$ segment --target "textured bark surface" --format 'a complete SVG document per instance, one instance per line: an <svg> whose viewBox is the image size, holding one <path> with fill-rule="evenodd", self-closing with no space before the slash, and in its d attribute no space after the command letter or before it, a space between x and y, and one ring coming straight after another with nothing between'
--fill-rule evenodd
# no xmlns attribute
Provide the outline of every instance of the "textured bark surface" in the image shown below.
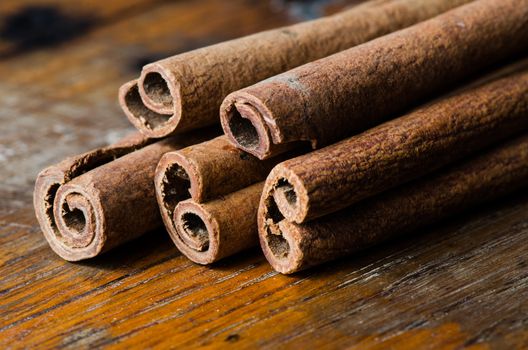
<svg viewBox="0 0 528 350"><path fill-rule="evenodd" d="M202 264L209 264L254 246L258 244L257 223L257 213L259 201L264 183L261 182L206 203L198 203L193 200L186 200L178 203L174 211L173 220L176 231L169 230L170 235L173 241L182 253L194 262Z"/></svg>
<svg viewBox="0 0 528 350"><path fill-rule="evenodd" d="M347 255L402 233L431 223L447 216L460 212L465 209L525 187L528 174L528 136L524 135L513 141L499 146L472 159L430 176L368 199L342 211L306 224L296 224L286 220L277 214L272 194L264 192L259 210L259 236L261 245L268 260L277 271L288 274Z"/></svg>
<svg viewBox="0 0 528 350"><path fill-rule="evenodd" d="M393 116L417 102L451 86L481 69L527 49L528 35L528 0L482 0L462 6L424 22L294 69L228 95L221 106L222 126L234 144L262 159L281 152L282 145L303 140L311 142L314 148L327 145Z"/></svg>
<svg viewBox="0 0 528 350"><path fill-rule="evenodd" d="M266 181L267 188L272 188L280 212L290 221L302 223L346 207L360 200L427 173L494 143L528 129L528 71L523 71L431 103L404 116L382 124L361 134L324 148L280 163L272 171Z"/></svg>
<svg viewBox="0 0 528 350"><path fill-rule="evenodd" d="M37 178L34 193L34 203L35 211L43 232L52 249L61 257L71 262L91 258L160 226L161 222L156 202L152 180L157 163L164 153L186 146L204 138L198 134L187 137L172 138L148 145L149 140L140 135L135 134L113 145L94 150L65 160L42 171Z"/></svg>
<svg viewBox="0 0 528 350"><path fill-rule="evenodd" d="M147 135L153 137L161 137L174 133L218 123L218 109L225 96L231 92L300 65L323 57L424 20L469 1L465 0L382 0L367 3L330 17L264 32L177 55L146 65L143 69L138 82L127 83L121 88L120 101L123 109L134 126Z"/></svg>

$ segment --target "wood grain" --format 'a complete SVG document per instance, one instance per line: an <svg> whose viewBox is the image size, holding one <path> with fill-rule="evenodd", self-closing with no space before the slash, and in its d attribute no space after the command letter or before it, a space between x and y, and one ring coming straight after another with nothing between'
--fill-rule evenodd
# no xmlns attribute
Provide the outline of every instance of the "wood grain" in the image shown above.
<svg viewBox="0 0 528 350"><path fill-rule="evenodd" d="M256 249L206 268L192 263L179 254L164 231L156 231L111 253L85 263L65 263L49 249L37 224L30 202L34 179L38 170L65 157L113 141L130 129L116 103L117 86L138 74L138 62L147 58L172 53L297 20L298 5L311 15L316 7L337 9L347 1L314 2L309 6L296 1L253 2L249 1L192 0L152 5L152 9L103 25L60 45L28 51L0 61L0 261L0 348L106 348L202 346L213 347L236 345L242 348L282 348L346 347L362 349L407 348L528 348L528 194L521 193L484 208L477 208L421 233L420 238L410 236L373 249L356 256L290 277L280 276L271 269Z"/></svg>

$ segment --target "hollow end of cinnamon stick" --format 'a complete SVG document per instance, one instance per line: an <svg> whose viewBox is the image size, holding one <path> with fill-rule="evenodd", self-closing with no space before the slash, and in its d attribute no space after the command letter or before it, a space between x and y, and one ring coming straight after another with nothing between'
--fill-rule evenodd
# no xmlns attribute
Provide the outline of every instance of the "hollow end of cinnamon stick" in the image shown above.
<svg viewBox="0 0 528 350"><path fill-rule="evenodd" d="M290 171L284 163L280 163L271 171L266 181L266 188L269 188L269 196L273 198L274 207L281 216L289 221L300 223L306 221L309 209L309 198L308 193L301 180L294 172Z"/></svg>
<svg viewBox="0 0 528 350"><path fill-rule="evenodd" d="M262 101L260 101L257 97L242 91L238 91L227 96L224 100L220 108L220 119L223 130L228 139L235 147L255 156L261 160L269 159L295 149L305 148L306 140L296 140L292 142L285 141L276 126L267 122L270 118L271 113Z"/></svg>
<svg viewBox="0 0 528 350"><path fill-rule="evenodd" d="M174 211L179 202L189 198L191 194L200 192L197 188L199 185L199 173L195 171L191 165L183 158L175 152L169 152L164 155L158 164L155 174L154 183L155 181L156 196L160 209L164 223L170 233L175 233L176 229L173 222Z"/></svg>
<svg viewBox="0 0 528 350"><path fill-rule="evenodd" d="M130 122L143 134L152 138L160 138L168 135L174 132L179 123L179 109L174 107L179 105L174 104L172 97L169 101L162 91L169 88L165 84L159 81L160 79L154 72L152 76L148 76L149 87L147 87L149 94L143 92L144 95L154 97L148 99L150 105L146 105L141 95L141 90L145 91L145 87L140 89L138 80L128 82L121 86L119 90L119 102L125 114ZM158 96L157 99L153 96ZM172 108L167 107L172 105Z"/></svg>
<svg viewBox="0 0 528 350"><path fill-rule="evenodd" d="M258 228L260 245L266 258L275 270L284 274L290 274L302 269L303 256L303 252L301 248L302 241L302 237L296 235L296 231L290 231L283 225L285 218L280 211L275 200L273 193L269 189L264 191L259 208L258 217Z"/></svg>
<svg viewBox="0 0 528 350"><path fill-rule="evenodd" d="M210 264L221 259L235 254L258 244L257 229L257 213L260 197L264 183L260 182L205 203L199 203L191 199L180 202L174 210L173 218L175 230L168 232L179 250L193 261L202 264Z"/></svg>
<svg viewBox="0 0 528 350"><path fill-rule="evenodd" d="M79 261L96 256L102 252L105 245L106 237L104 230L106 223L103 209L98 195L89 189L69 184L64 184L64 177L59 171L55 172L53 168L47 168L39 175L36 182L34 197L35 211L45 237L53 251L66 261Z"/></svg>
<svg viewBox="0 0 528 350"><path fill-rule="evenodd" d="M232 93L225 98L220 108L220 116L222 127L230 142L238 148L243 150L255 156L260 159L266 159L282 152L274 144L270 133L269 126L265 123L265 107L256 97L243 93Z"/></svg>
<svg viewBox="0 0 528 350"><path fill-rule="evenodd" d="M215 218L206 211L198 204L192 201L182 201L175 207L173 216L175 231L169 233L178 249L187 257L194 262L201 264L209 264L218 260L219 242L219 238L220 230L219 225Z"/></svg>
<svg viewBox="0 0 528 350"><path fill-rule="evenodd" d="M165 72L161 70L157 70L155 65L146 65L143 69L138 83L139 93L142 100L146 107L159 113L168 114L172 114L174 111L174 101L179 98L179 93L177 88L173 86L173 84L168 83L169 79L165 76Z"/></svg>
<svg viewBox="0 0 528 350"><path fill-rule="evenodd" d="M151 141L138 133L129 135L113 145L93 150L80 155L68 158L58 164L49 167L40 172L36 180L33 201L36 216L44 235L50 246L59 256L68 261L78 261L96 256L108 248L108 239L106 232L108 225L104 212L100 194L95 188L79 185L74 179L100 166L148 145Z"/></svg>

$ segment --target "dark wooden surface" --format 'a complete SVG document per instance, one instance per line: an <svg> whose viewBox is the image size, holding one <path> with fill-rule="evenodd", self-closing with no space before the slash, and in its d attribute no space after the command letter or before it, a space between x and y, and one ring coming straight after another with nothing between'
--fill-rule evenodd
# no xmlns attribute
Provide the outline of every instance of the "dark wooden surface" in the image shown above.
<svg viewBox="0 0 528 350"><path fill-rule="evenodd" d="M451 220L349 258L289 277L274 273L256 248L208 268L193 264L180 255L162 229L103 256L81 264L64 262L48 248L37 224L31 203L33 184L37 171L68 156L114 141L131 130L116 103L116 90L121 83L138 75L140 66L155 59L234 37L335 11L353 1L285 1L215 0L173 1L126 0L117 1L1 0L0 9L0 348L83 348L101 346L110 348L204 346L276 347L311 348L315 347L372 349L397 348L528 348L528 193L518 193L486 207L475 208Z"/></svg>

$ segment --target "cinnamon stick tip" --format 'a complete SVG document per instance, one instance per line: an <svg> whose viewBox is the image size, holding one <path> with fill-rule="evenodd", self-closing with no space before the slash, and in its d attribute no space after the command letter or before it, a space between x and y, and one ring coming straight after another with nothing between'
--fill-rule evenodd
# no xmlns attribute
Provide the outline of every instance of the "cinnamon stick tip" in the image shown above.
<svg viewBox="0 0 528 350"><path fill-rule="evenodd" d="M307 190L298 175L289 169L286 161L275 166L270 173L266 181L267 186L270 196L272 196L278 210L284 218L292 222L301 223L307 218L309 206L309 198Z"/></svg>
<svg viewBox="0 0 528 350"><path fill-rule="evenodd" d="M43 170L38 176L35 184L34 199L35 212L45 238L54 252L62 258L68 261L79 261L93 257L101 253L105 249L106 237L102 233L105 229L105 222L101 204L97 199L97 193L92 193L95 189L85 189L69 184L64 184L64 175L52 167Z"/></svg>
<svg viewBox="0 0 528 350"><path fill-rule="evenodd" d="M255 156L260 159L266 159L271 156L272 140L269 133L268 126L265 122L262 111L265 107L257 98L245 92L240 91L232 93L225 98L220 108L220 118L222 127L230 142L238 148L243 150Z"/></svg>
<svg viewBox="0 0 528 350"><path fill-rule="evenodd" d="M283 227L284 220L276 221L268 216L265 216L263 221L259 223L259 240L263 253L273 269L283 274L290 274L300 270L302 265L303 257L303 253L300 246L303 237L295 237L295 231L291 232Z"/></svg>
<svg viewBox="0 0 528 350"><path fill-rule="evenodd" d="M153 62L144 66L138 81L139 93L143 102L146 106L148 108L162 114L170 114L177 113L177 104L181 101L179 88L176 83L176 80L172 72L162 65L157 62Z"/></svg>
<svg viewBox="0 0 528 350"><path fill-rule="evenodd" d="M219 226L216 220L205 212L200 205L190 200L186 200L179 203L176 207L173 215L174 225L176 229L175 232L170 232L170 236L177 247L182 253L192 261L196 263L205 265L210 264L218 260L219 240Z"/></svg>
<svg viewBox="0 0 528 350"><path fill-rule="evenodd" d="M258 227L259 241L264 254L271 266L277 271L284 274L291 274L301 269L303 254L300 245L302 241L302 237L297 237L295 230L289 230L283 224L286 222L284 217L278 208L274 194L275 190L274 183L270 183L266 182L261 199L258 212Z"/></svg>
<svg viewBox="0 0 528 350"><path fill-rule="evenodd" d="M200 173L193 163L186 158L179 150L173 152L169 152L163 155L159 162L155 172L155 179L156 192L160 200L160 204L171 205L173 209L179 202L186 199L190 196L197 202L201 202L203 182Z"/></svg>
<svg viewBox="0 0 528 350"><path fill-rule="evenodd" d="M119 89L118 95L119 103L127 118L141 133L150 138L160 138L168 135L174 132L179 122L179 109L175 108L176 112L173 114L168 114L158 113L148 108L144 103L141 97L138 84L138 80L133 80L122 85Z"/></svg>

